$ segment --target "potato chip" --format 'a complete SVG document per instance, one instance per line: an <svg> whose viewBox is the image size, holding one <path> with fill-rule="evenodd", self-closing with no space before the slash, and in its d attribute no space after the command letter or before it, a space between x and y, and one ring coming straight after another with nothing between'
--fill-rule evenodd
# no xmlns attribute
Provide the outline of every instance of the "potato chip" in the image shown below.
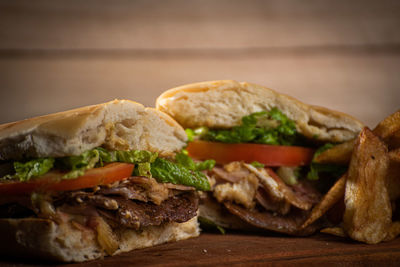
<svg viewBox="0 0 400 267"><path fill-rule="evenodd" d="M374 134L384 139L389 143L389 148L396 148L400 147L400 110L386 118L377 125L373 131ZM318 163L348 164L350 161L354 145L354 140L351 140L335 146L323 152L314 158L314 161Z"/></svg>
<svg viewBox="0 0 400 267"><path fill-rule="evenodd" d="M348 141L343 143L332 147L332 148L326 150L314 158L313 160L318 163L323 163L344 164L348 164L350 161L354 145L354 140L350 140Z"/></svg>
<svg viewBox="0 0 400 267"><path fill-rule="evenodd" d="M388 171L387 173L386 180L387 188L390 200L395 200L399 198L400 196L400 162L392 161L391 161L389 165Z"/></svg>
<svg viewBox="0 0 400 267"><path fill-rule="evenodd" d="M343 175L334 185L327 193L323 198L313 209L307 220L305 221L301 227L302 228L304 228L316 221L318 219L343 197L345 190L346 179L346 175Z"/></svg>
<svg viewBox="0 0 400 267"><path fill-rule="evenodd" d="M390 149L395 149L400 148L400 131L396 132L388 138L385 141Z"/></svg>
<svg viewBox="0 0 400 267"><path fill-rule="evenodd" d="M400 222L396 221L397 222L393 222L388 230L386 238L385 237L384 241L390 241L396 238L400 233Z"/></svg>
<svg viewBox="0 0 400 267"><path fill-rule="evenodd" d="M389 156L390 160L396 162L400 162L400 148L393 150L389 152Z"/></svg>
<svg viewBox="0 0 400 267"><path fill-rule="evenodd" d="M325 228L320 231L320 232L333 235L341 237L347 237L347 236L343 228L341 227L332 227L328 228Z"/></svg>
<svg viewBox="0 0 400 267"><path fill-rule="evenodd" d="M389 195L390 200L395 200L399 198L400 198L400 147L399 149L393 150L389 152L389 154L390 162L386 179L387 187Z"/></svg>
<svg viewBox="0 0 400 267"><path fill-rule="evenodd" d="M355 143L354 149L349 168L345 189L345 210L343 220L343 225L346 233L353 239L367 243L372 244L378 243L384 239L391 224L392 209L388 193L385 182L389 162L389 158L386 145L366 127L361 132Z"/></svg>
<svg viewBox="0 0 400 267"><path fill-rule="evenodd" d="M400 110L396 112L387 117L377 125L373 131L375 135L376 135L386 140L387 139L392 136L397 132L400 132Z"/></svg>
<svg viewBox="0 0 400 267"><path fill-rule="evenodd" d="M316 206L303 226L307 226L319 218L330 209L345 191L345 214L343 219L345 232L340 228L326 228L321 231L341 236L346 233L353 239L369 243L377 243L383 240L391 240L400 234L400 222L391 223L391 217L392 213L390 201L400 198L400 109L379 123L372 132L368 129L364 129L360 134L355 145L355 140L351 140L336 146L321 153L313 160L320 163L347 164L351 161L348 174L349 178L347 182L343 177L333 186L320 203ZM386 144L391 150L388 154ZM379 138L384 139L384 144Z"/></svg>

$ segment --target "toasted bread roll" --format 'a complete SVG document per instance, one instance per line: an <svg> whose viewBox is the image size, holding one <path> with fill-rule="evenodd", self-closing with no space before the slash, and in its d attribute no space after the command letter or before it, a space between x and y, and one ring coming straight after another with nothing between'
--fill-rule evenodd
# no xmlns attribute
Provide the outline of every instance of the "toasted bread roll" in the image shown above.
<svg viewBox="0 0 400 267"><path fill-rule="evenodd" d="M292 120L296 122L298 132L309 138L322 141L337 142L342 142L355 137L362 128L363 124L354 118L346 114L324 108L305 104L293 98L283 94L280 94L271 89L251 83L228 80L223 80L219 81L213 81L190 84L171 89L159 96L156 102L156 108L170 115L184 127L191 127L206 126L212 128L230 128L240 124L242 117L258 111L269 110L276 107Z"/></svg>
<svg viewBox="0 0 400 267"><path fill-rule="evenodd" d="M70 224L58 224L50 220L34 218L27 218L23 219L0 219L0 233L3 239L0 244L1 254L16 258L32 258L56 261L71 262L81 262L95 259L103 257L104 253L98 244L96 233L92 231L79 229ZM159 226L151 226L141 231L125 228L121 228L118 234L119 238L118 243L119 248L114 253L114 255L136 249L148 247L164 243L182 240L198 236L200 233L197 221L197 216L188 221L183 223L172 222Z"/></svg>
<svg viewBox="0 0 400 267"><path fill-rule="evenodd" d="M168 156L181 149L185 145L186 137L184 130L172 119L168 115L151 108L146 108L141 104L127 100L115 100L110 102L43 116L6 124L0 125L0 160L5 160L40 157L58 157L74 155L78 155L87 150L101 145L111 150L147 150L153 152L157 152L162 156Z"/></svg>

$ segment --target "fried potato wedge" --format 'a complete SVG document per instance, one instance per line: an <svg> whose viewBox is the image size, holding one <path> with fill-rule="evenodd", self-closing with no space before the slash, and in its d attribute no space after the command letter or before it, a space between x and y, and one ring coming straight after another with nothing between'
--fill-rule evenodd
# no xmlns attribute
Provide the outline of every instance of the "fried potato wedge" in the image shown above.
<svg viewBox="0 0 400 267"><path fill-rule="evenodd" d="M393 222L388 230L387 235L384 240L385 241L390 241L396 238L400 233L400 222L398 221L394 222Z"/></svg>
<svg viewBox="0 0 400 267"><path fill-rule="evenodd" d="M350 140L348 141L343 143L326 150L314 158L313 160L318 163L322 163L343 164L348 164L350 161L354 145L354 140Z"/></svg>
<svg viewBox="0 0 400 267"><path fill-rule="evenodd" d="M346 179L346 174L345 174L335 183L322 199L313 209L311 213L307 219L302 225L301 228L305 228L313 223L317 220L338 202L343 196L345 191Z"/></svg>
<svg viewBox="0 0 400 267"><path fill-rule="evenodd" d="M400 198L400 162L392 161L391 161L389 165L388 172L386 178L386 180L387 188L390 200L395 200L399 198Z"/></svg>
<svg viewBox="0 0 400 267"><path fill-rule="evenodd" d="M388 138L387 138L386 142L388 145L389 149L396 149L400 148L400 131L396 132Z"/></svg>
<svg viewBox="0 0 400 267"><path fill-rule="evenodd" d="M400 164L400 148L398 148L389 152L389 156L390 160L394 162L399 162Z"/></svg>
<svg viewBox="0 0 400 267"><path fill-rule="evenodd" d="M375 244L380 242L385 239L388 230L391 224L392 210L388 192L386 187L385 180L389 163L389 157L387 151L387 147L372 131L365 127L361 132L356 140L349 168L345 189L345 210L343 220L344 231L353 239L371 244Z"/></svg>
<svg viewBox="0 0 400 267"><path fill-rule="evenodd" d="M343 228L341 227L328 227L330 228L325 228L321 230L320 231L320 232L333 235L340 237L347 237L347 236Z"/></svg>
<svg viewBox="0 0 400 267"><path fill-rule="evenodd" d="M346 235L356 240L372 244L385 240L391 240L400 234L400 222L391 222L392 211L390 202L400 198L400 109L386 118L377 125L373 131L366 128L361 132L357 140L351 140L333 147L323 152L313 159L316 163L351 164L346 179L346 175L340 178L318 205L313 208L311 215L301 227L305 227L315 221L328 211L344 194L345 198L345 210L343 220L343 228L325 228L321 232L329 233L340 236Z"/></svg>
<svg viewBox="0 0 400 267"><path fill-rule="evenodd" d="M388 143L390 148L396 148L400 147L400 110L387 117L382 121L374 128L373 133L383 139ZM354 139L335 146L323 152L314 158L314 161L318 163L346 164L350 162L355 140Z"/></svg>
<svg viewBox="0 0 400 267"><path fill-rule="evenodd" d="M396 134L396 132L400 132L400 110L398 110L398 111L394 113L387 117L377 125L373 131L375 135L379 136L380 137L386 141L387 139Z"/></svg>

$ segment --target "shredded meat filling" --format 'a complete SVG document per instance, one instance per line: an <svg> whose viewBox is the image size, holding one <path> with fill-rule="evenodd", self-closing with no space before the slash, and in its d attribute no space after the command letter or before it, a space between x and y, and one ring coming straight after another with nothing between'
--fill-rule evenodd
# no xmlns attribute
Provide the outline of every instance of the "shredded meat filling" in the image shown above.
<svg viewBox="0 0 400 267"><path fill-rule="evenodd" d="M320 196L318 192L310 186L300 185L294 186L290 186L284 183L280 177L270 170L266 169L258 169L248 164L245 164L246 169L247 168L257 176L267 192L277 200L280 200L284 199L292 205L300 209L305 210L309 210L315 204L319 202Z"/></svg>
<svg viewBox="0 0 400 267"><path fill-rule="evenodd" d="M141 201L146 202L150 201L158 205L169 197L169 191L166 185L157 182L154 178L140 177L133 177L119 183L118 186L114 186L110 188L103 188L97 193L105 195L118 195L122 196L127 199L133 199Z"/></svg>
<svg viewBox="0 0 400 267"><path fill-rule="evenodd" d="M305 235L313 233L317 228L316 224L304 229L300 228L313 206L320 201L321 196L319 192L315 189L306 181L300 180L296 185L288 185L277 175L271 169L265 168L255 168L254 166L240 162L233 162L221 167L216 167L209 173L216 181L213 190L213 195L218 202L224 205L227 211L253 226L259 228L292 235ZM253 203L257 203L256 207Z"/></svg>
<svg viewBox="0 0 400 267"><path fill-rule="evenodd" d="M198 206L198 200L194 193L189 192L178 196L174 196L164 201L159 205L156 205L150 202L146 203L128 200L123 198L115 198L120 208L114 212L108 210L100 211L100 213L109 220L120 225L138 230L140 228L152 225L159 225L168 222L179 222L179 223L187 221L196 215L196 213Z"/></svg>
<svg viewBox="0 0 400 267"><path fill-rule="evenodd" d="M215 166L211 171L211 175L217 177L217 180L227 182L236 183L240 181L249 175L250 173L247 169L243 167L243 163L239 162L233 162L223 166L223 168Z"/></svg>
<svg viewBox="0 0 400 267"><path fill-rule="evenodd" d="M297 209L291 212L287 215L277 215L266 211L260 212L255 210L251 211L241 207L240 206L230 202L225 202L224 205L231 213L239 217L243 220L252 225L258 228L292 235L296 235L300 236L309 235L315 232L318 228L317 224L313 224L301 230L301 225L307 217L309 213L308 211L304 211Z"/></svg>
<svg viewBox="0 0 400 267"><path fill-rule="evenodd" d="M196 192L193 187L169 184L158 183L155 179L143 177L131 177L129 179L106 186L100 186L90 189L63 192L59 193L38 194L35 201L26 201L19 203L12 199L8 202L3 198L0 205L0 218L7 218L36 217L51 219L57 222L70 222L74 221L75 225L79 224L83 226L90 224L90 218L101 216L111 225L115 227L123 226L128 228L132 228L137 230L143 227L171 222L185 222L196 216L198 205L198 197Z"/></svg>
<svg viewBox="0 0 400 267"><path fill-rule="evenodd" d="M312 206L319 202L320 198L319 192L305 182L302 181L295 185L291 186L284 183L280 177L264 168L258 169L251 165L239 162L233 162L221 167L216 167L211 171L211 175L218 181L214 187L214 195L217 199L221 203L227 200L243 205L247 208L254 207L250 204L255 200L259 204L268 210L275 211L285 214L288 212L288 204L297 208L305 210L310 210ZM263 192L256 192L259 184L263 188ZM252 199L243 199L243 194ZM234 192L228 194L224 194L226 190ZM254 182L252 176L256 177L258 181ZM256 190L249 190L251 188Z"/></svg>
<svg viewBox="0 0 400 267"><path fill-rule="evenodd" d="M284 200L280 201L276 201L272 198L270 196L261 186L257 191L256 196L257 203L261 205L265 210L280 213L278 214L286 215L290 210L290 203Z"/></svg>

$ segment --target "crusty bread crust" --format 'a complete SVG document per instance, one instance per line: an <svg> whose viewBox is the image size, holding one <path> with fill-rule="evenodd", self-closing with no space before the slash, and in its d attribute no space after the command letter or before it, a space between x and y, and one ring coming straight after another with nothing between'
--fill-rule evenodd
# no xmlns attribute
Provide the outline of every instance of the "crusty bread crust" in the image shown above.
<svg viewBox="0 0 400 267"><path fill-rule="evenodd" d="M43 259L47 261L79 262L96 259L103 257L105 253L98 243L96 238L96 233L89 229L85 231L75 228L72 224L68 223L57 224L50 220L31 218L24 219L0 219L0 235L3 239L0 243L0 254L7 257L16 258ZM113 255L132 250L156 245L164 243L182 240L198 236L200 232L197 220L197 216L188 221L183 223L169 223L159 226L154 226L148 227L140 231L136 231L128 228L119 229L117 236L119 236L119 248Z"/></svg>
<svg viewBox="0 0 400 267"><path fill-rule="evenodd" d="M125 150L136 149L157 152L162 156L169 156L180 149L185 145L186 135L182 127L166 114L152 108L146 108L141 104L127 100L115 100L110 102L43 116L6 124L0 125L0 160L12 160L24 158L45 157L57 157L73 155L78 155L87 150L99 146L103 146L112 150Z"/></svg>
<svg viewBox="0 0 400 267"><path fill-rule="evenodd" d="M286 95L278 93L271 89L251 83L228 80L204 82L185 85L168 90L158 97L156 104L156 108L170 115L184 127L193 127L206 126L212 128L229 128L240 124L242 117L258 111L269 110L276 106L279 109L291 119L295 121L297 126L297 130L306 137L322 141L337 142L342 142L354 138L363 127L362 123L349 115L339 112L320 107L308 105Z"/></svg>

